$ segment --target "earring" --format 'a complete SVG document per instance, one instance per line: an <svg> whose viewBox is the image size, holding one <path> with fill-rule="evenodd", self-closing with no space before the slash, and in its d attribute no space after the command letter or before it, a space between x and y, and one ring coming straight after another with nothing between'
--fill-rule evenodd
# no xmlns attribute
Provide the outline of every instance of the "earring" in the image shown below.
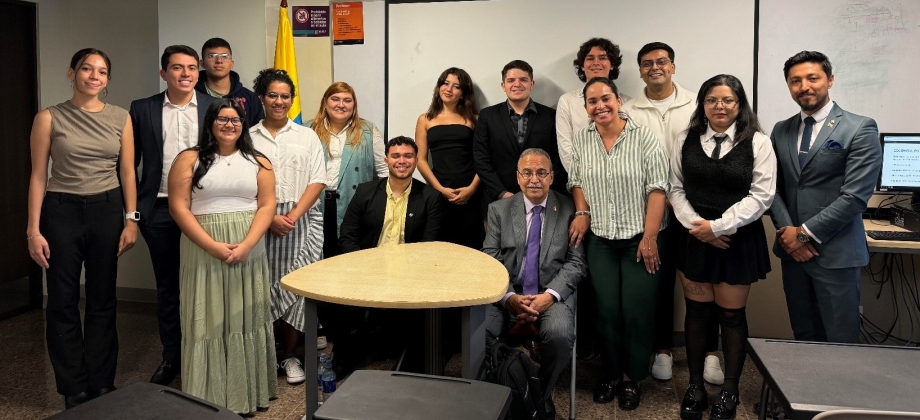
<svg viewBox="0 0 920 420"><path fill-rule="evenodd" d="M70 86L72 90L74 87L74 81L72 80L70 80Z"/></svg>
<svg viewBox="0 0 920 420"><path fill-rule="evenodd" d="M103 90L102 95L103 98L107 97L108 93L107 88L106 86Z"/></svg>

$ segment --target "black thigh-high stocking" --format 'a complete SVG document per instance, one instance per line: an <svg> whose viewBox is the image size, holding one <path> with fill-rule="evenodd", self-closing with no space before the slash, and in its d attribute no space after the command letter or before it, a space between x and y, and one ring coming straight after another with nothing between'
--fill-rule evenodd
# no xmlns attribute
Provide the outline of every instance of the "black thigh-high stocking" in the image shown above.
<svg viewBox="0 0 920 420"><path fill-rule="evenodd" d="M684 325L687 360L688 364L691 384L698 384L702 386L703 380L704 361L707 349L707 344L708 330L713 323L712 318L714 314L713 308L716 306L714 302L699 302L685 298L686 306L685 325Z"/></svg>
<svg viewBox="0 0 920 420"><path fill-rule="evenodd" d="M722 390L729 391L737 395L739 391L739 378L742 370L746 355L745 347L748 336L748 329L745 307L737 309L729 309L718 307L718 318L722 334L722 347L725 365L724 380Z"/></svg>

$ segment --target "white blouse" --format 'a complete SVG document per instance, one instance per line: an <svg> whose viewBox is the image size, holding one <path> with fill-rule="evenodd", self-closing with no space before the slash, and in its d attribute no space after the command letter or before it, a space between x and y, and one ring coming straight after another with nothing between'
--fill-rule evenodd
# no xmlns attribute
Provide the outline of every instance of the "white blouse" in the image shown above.
<svg viewBox="0 0 920 420"><path fill-rule="evenodd" d="M255 157L248 161L238 150L229 156L216 155L214 163L200 181L201 189L192 187L190 211L195 215L201 215L256 210L258 190L257 175L260 168ZM196 160L195 169L199 165Z"/></svg>
<svg viewBox="0 0 920 420"><path fill-rule="evenodd" d="M348 142L348 133L351 123L338 133L332 133L329 142L329 151L330 155L326 164L326 190L333 191L337 190L340 178L341 162L344 147ZM385 156L385 143L380 132L374 124L368 123L372 128L374 163L375 172L379 178L384 178L389 176L389 172L384 160Z"/></svg>
<svg viewBox="0 0 920 420"><path fill-rule="evenodd" d="M275 181L276 199L279 204L299 201L307 187L312 184L326 183L326 171L323 154L323 149L318 137L312 129L299 125L288 119L287 124L279 130L274 138L261 122L250 129L250 133L256 149L264 154L271 161L275 175ZM311 207L318 204L318 199Z"/></svg>

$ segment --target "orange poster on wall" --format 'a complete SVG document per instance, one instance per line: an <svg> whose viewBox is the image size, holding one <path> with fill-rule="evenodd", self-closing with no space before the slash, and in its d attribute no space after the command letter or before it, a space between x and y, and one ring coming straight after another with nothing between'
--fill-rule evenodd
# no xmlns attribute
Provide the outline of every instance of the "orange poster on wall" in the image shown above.
<svg viewBox="0 0 920 420"><path fill-rule="evenodd" d="M364 36L363 2L342 2L340 3L332 3L333 15L333 41L334 45L364 44Z"/></svg>

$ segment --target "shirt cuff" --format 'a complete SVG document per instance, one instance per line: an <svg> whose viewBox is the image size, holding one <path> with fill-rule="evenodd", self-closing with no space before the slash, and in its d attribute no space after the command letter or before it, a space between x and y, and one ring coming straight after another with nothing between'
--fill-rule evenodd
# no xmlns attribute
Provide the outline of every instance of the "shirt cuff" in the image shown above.
<svg viewBox="0 0 920 420"><path fill-rule="evenodd" d="M558 302L562 302L562 300L560 296L555 290L551 289L546 289L545 292L550 294L555 297L557 303Z"/></svg>
<svg viewBox="0 0 920 420"><path fill-rule="evenodd" d="M504 307L506 303L506 301L515 293L511 292L508 292L500 301L501 306Z"/></svg>
<svg viewBox="0 0 920 420"><path fill-rule="evenodd" d="M819 244L823 244L822 243L808 228L808 227L803 224L803 226L802 224L803 229L808 236L817 243Z"/></svg>

